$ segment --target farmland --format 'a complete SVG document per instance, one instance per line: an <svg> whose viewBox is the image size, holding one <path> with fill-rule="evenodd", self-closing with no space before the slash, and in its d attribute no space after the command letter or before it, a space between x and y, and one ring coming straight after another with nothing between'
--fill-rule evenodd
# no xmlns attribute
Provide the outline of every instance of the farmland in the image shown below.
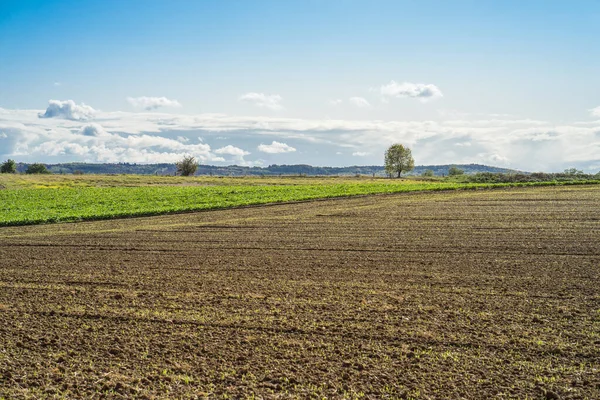
<svg viewBox="0 0 600 400"><path fill-rule="evenodd" d="M553 185L557 182L501 184L479 183L461 183L437 180L423 181L414 179L402 180L359 178L219 178L208 177L196 178L140 176L59 176L55 175L43 176L6 175L1 177L5 190L0 190L0 226L35 224L53 222L64 222L165 214L242 206L360 195L424 191L477 189L525 185ZM574 184L598 181L581 181Z"/></svg>
<svg viewBox="0 0 600 400"><path fill-rule="evenodd" d="M129 219L0 228L0 399L50 398L378 398L451 399L467 398L600 399L600 295L597 284L600 280L600 189L599 185L508 188L497 190L405 193Z"/></svg>

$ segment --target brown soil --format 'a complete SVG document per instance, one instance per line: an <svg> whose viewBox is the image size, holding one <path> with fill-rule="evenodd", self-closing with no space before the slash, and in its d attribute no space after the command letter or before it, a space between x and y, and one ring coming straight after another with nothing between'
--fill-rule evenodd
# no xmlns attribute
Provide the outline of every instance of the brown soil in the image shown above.
<svg viewBox="0 0 600 400"><path fill-rule="evenodd" d="M0 229L0 398L246 398L414 398L433 399L545 398L600 399L600 187L583 186L381 196L147 218Z"/></svg>

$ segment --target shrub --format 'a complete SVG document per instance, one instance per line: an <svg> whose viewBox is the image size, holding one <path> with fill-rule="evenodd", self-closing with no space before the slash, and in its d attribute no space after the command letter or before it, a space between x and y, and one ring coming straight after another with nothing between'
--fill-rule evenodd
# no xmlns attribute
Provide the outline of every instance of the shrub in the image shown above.
<svg viewBox="0 0 600 400"><path fill-rule="evenodd" d="M26 171L26 174L50 174L50 172L47 168L46 165L39 163L34 163L29 165Z"/></svg>
<svg viewBox="0 0 600 400"><path fill-rule="evenodd" d="M459 168L455 166L451 166L448 171L448 175L451 176L462 175L464 174L464 170L460 169Z"/></svg>
<svg viewBox="0 0 600 400"><path fill-rule="evenodd" d="M198 163L194 156L184 156L183 159L176 163L177 171L180 175L184 176L188 176L193 175L196 171L198 167Z"/></svg>

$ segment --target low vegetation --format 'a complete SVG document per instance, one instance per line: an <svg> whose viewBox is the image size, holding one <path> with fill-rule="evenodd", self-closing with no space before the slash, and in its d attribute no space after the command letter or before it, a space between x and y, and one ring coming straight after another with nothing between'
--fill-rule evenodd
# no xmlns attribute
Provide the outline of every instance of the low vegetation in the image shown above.
<svg viewBox="0 0 600 400"><path fill-rule="evenodd" d="M569 169L562 173L542 173L520 174L486 173L479 173L471 175L456 174L460 176L454 181L468 183L524 183L547 182L573 182L591 180L600 180L600 173L594 175L592 174L585 174L579 170L575 173Z"/></svg>
<svg viewBox="0 0 600 400"><path fill-rule="evenodd" d="M470 183L379 180L321 184L305 179L303 184L289 185L248 185L224 186L187 186L91 187L76 188L0 190L0 225L15 225L88 220L161 214L293 201L300 201L325 198L374 194L424 191L479 189L517 185L551 185L557 183ZM596 181L582 181L577 183L592 183Z"/></svg>

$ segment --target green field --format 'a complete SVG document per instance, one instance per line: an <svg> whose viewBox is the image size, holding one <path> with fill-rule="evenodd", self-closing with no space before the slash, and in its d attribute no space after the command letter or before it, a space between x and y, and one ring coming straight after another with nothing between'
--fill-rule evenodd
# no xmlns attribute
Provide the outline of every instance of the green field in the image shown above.
<svg viewBox="0 0 600 400"><path fill-rule="evenodd" d="M16 176L2 183L6 189L0 191L0 226L76 221L162 214L242 206L360 195L437 190L457 190L517 186L529 186L534 184L478 184L434 181L351 178L211 178L151 177L129 176L42 176L30 177ZM558 183L546 182L534 185L553 185ZM598 183L595 181L583 181L575 183Z"/></svg>

